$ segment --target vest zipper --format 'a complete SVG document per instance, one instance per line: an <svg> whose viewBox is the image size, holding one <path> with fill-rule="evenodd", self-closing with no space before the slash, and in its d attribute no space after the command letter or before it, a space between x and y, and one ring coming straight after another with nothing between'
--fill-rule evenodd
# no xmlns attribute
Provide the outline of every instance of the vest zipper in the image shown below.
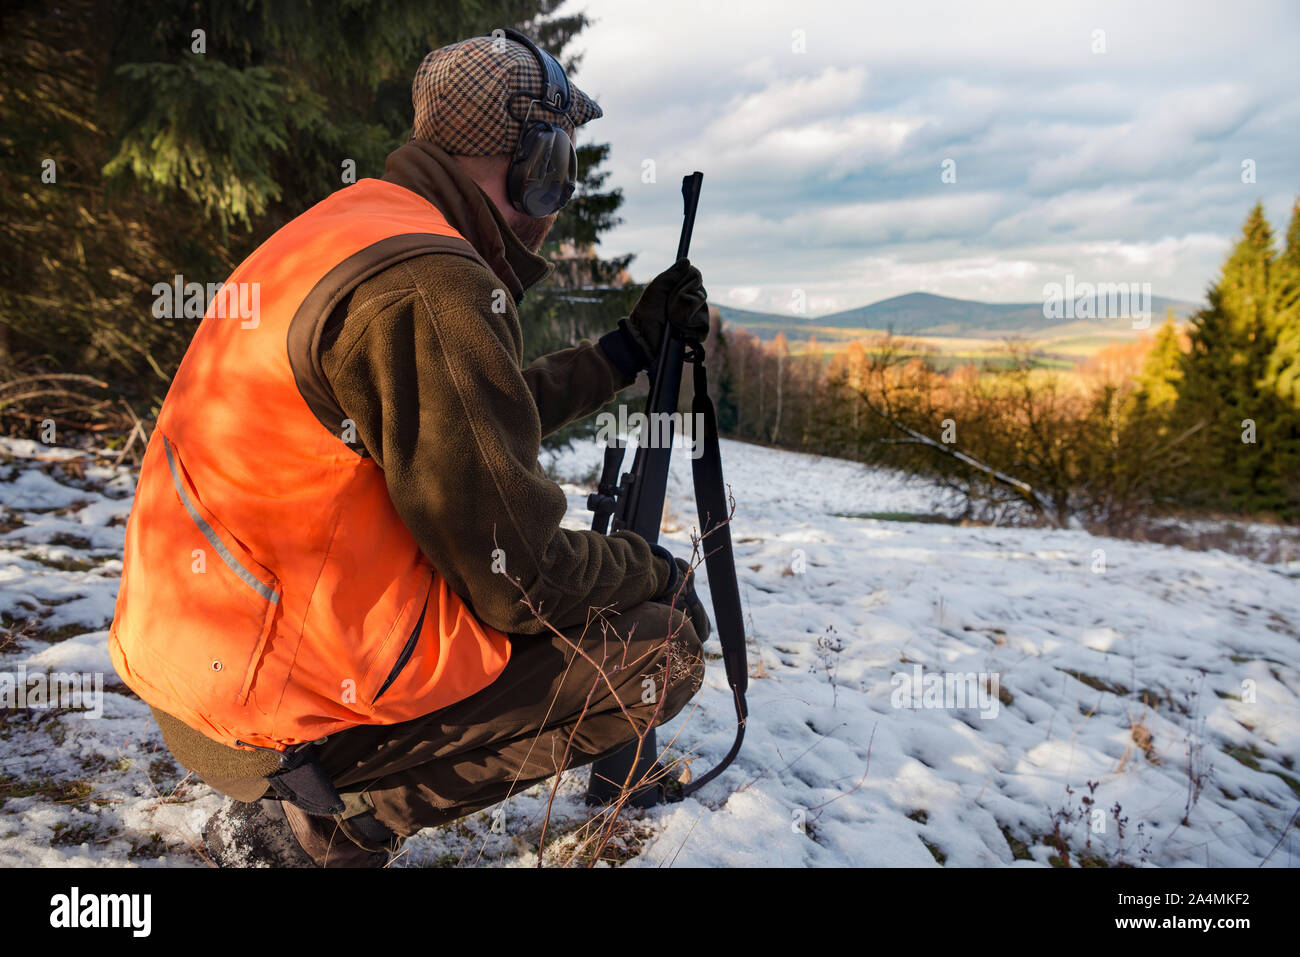
<svg viewBox="0 0 1300 957"><path fill-rule="evenodd" d="M428 602L432 587L432 577L420 615L393 668L371 702L373 706L398 677L412 655L420 635L427 610Z"/></svg>

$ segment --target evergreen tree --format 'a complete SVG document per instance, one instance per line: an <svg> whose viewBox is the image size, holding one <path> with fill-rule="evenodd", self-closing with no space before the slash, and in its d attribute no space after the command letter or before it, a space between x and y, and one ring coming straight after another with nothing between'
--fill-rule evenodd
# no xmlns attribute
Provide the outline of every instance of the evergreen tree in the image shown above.
<svg viewBox="0 0 1300 957"><path fill-rule="evenodd" d="M343 4L258 0L66 0L58 4L7 5L0 17L0 50L5 68L0 104L0 376L31 369L87 372L108 380L145 414L157 405L197 323L193 319L152 316L153 286L178 274L201 284L223 281L236 264L279 226L354 178L382 175L384 156L407 139L411 125L410 83L416 68L430 48L513 24L533 33L544 47L557 52L587 24L583 14L553 16L558 0L356 0ZM583 207L563 229L587 241L607 227L619 198L599 194L601 146L586 145Z"/></svg>
<svg viewBox="0 0 1300 957"><path fill-rule="evenodd" d="M552 0L501 0L488 4L465 0L430 5L422 0L359 0L341 4L155 0L112 3L111 58L104 81L121 111L114 151L104 171L111 178L128 175L138 184L161 194L180 194L222 225L251 224L269 210L285 220L344 184L342 165L352 160L358 177L382 175L384 156L407 138L411 123L410 84L416 68L430 48L544 15L557 4Z"/></svg>
<svg viewBox="0 0 1300 957"><path fill-rule="evenodd" d="M1178 396L1178 387L1183 378L1182 353L1178 330L1171 310L1156 334L1155 340L1145 359L1137 380L1136 397L1150 409L1167 409L1173 406Z"/></svg>
<svg viewBox="0 0 1300 957"><path fill-rule="evenodd" d="M1280 259L1291 267L1300 270L1300 197L1298 197L1293 206L1287 234L1286 243Z"/></svg>
<svg viewBox="0 0 1300 957"><path fill-rule="evenodd" d="M738 425L738 378L735 367L735 360L730 345L728 332L719 316L713 319L713 342L706 346L710 378L717 383L711 387L715 404L719 432L724 435L734 435Z"/></svg>
<svg viewBox="0 0 1300 957"><path fill-rule="evenodd" d="M1191 318L1190 349L1183 359L1184 381L1179 393L1178 408L1187 421L1205 422L1196 447L1197 476L1188 476L1193 498L1201 503L1251 511L1270 510L1289 516L1297 511L1288 464L1295 460L1296 424L1294 413L1269 386L1269 368L1280 329L1294 322L1294 285L1289 268L1275 257L1272 234L1260 203L1248 215L1241 238L1225 263L1220 278L1207 292L1208 307Z"/></svg>
<svg viewBox="0 0 1300 957"><path fill-rule="evenodd" d="M1272 319L1273 348L1266 368L1266 387L1271 389L1286 406L1300 411L1300 199L1297 199L1292 211L1285 247L1277 261L1278 287Z"/></svg>

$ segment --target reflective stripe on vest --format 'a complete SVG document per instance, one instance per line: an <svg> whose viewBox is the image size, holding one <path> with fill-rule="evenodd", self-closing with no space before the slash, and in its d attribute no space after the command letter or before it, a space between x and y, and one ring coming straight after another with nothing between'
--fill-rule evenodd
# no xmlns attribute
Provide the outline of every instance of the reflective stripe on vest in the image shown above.
<svg viewBox="0 0 1300 957"><path fill-rule="evenodd" d="M193 505L181 484L170 444L164 435L163 440L169 468L177 494L188 513L223 560L235 573L261 596L272 602L279 602L279 593L258 579L234 558L210 526L199 514Z"/></svg>

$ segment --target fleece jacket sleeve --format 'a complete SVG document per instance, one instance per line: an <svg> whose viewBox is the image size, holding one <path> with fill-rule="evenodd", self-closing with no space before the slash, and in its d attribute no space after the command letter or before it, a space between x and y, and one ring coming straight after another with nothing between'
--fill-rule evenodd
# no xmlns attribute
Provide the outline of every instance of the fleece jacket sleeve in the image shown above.
<svg viewBox="0 0 1300 957"><path fill-rule="evenodd" d="M542 437L550 435L569 423L585 417L598 410L616 394L635 380L635 373L629 374L615 366L600 345L584 339L579 345L540 357L522 371L524 380L533 397L539 417Z"/></svg>
<svg viewBox="0 0 1300 957"><path fill-rule="evenodd" d="M426 254L388 268L357 287L327 324L321 347L321 366L338 402L384 474L392 502L426 556L483 623L508 633L537 634L547 627L529 609L524 597L557 629L587 623L592 609L626 610L660 592L672 574L667 562L653 555L645 540L628 530L610 535L560 528L567 506L565 494L542 470L538 460L542 432L607 403L626 376L613 370L596 345L587 342L521 369L522 337L513 303L500 310L499 282L480 263L451 254Z"/></svg>

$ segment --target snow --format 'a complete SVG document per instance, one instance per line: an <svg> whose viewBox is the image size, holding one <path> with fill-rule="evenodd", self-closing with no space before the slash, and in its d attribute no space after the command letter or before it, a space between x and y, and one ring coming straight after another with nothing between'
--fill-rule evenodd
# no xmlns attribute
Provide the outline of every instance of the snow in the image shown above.
<svg viewBox="0 0 1300 957"><path fill-rule="evenodd" d="M1096 537L1079 530L983 527L851 517L874 514L946 514L941 491L923 481L842 461L725 442L722 457L737 504L732 528L750 645L750 719L742 754L720 779L687 801L630 815L614 846L627 866L1049 866L1061 853L1141 866L1297 866L1300 837L1292 823L1300 798L1300 562L1267 564L1236 555ZM0 710L0 865L204 866L199 829L222 799L172 762L145 705L124 689L110 668L106 647L132 485L129 471L77 462L76 452L6 439L0 455L0 608L10 642L0 649L0 671L99 672L105 681L102 719L69 710ZM533 865L550 790L539 786L491 809L411 839L396 866ZM672 756L694 757L697 775L729 748L735 719L720 662L714 661L701 694L659 734ZM564 775L549 819L545 861L560 862L595 825L581 801L587 771ZM589 527L585 503L602 450L584 442L545 459L569 495L571 528ZM694 517L688 456L675 455L663 544L688 557ZM918 670L923 679L968 675L983 698L956 703L901 692Z"/></svg>

